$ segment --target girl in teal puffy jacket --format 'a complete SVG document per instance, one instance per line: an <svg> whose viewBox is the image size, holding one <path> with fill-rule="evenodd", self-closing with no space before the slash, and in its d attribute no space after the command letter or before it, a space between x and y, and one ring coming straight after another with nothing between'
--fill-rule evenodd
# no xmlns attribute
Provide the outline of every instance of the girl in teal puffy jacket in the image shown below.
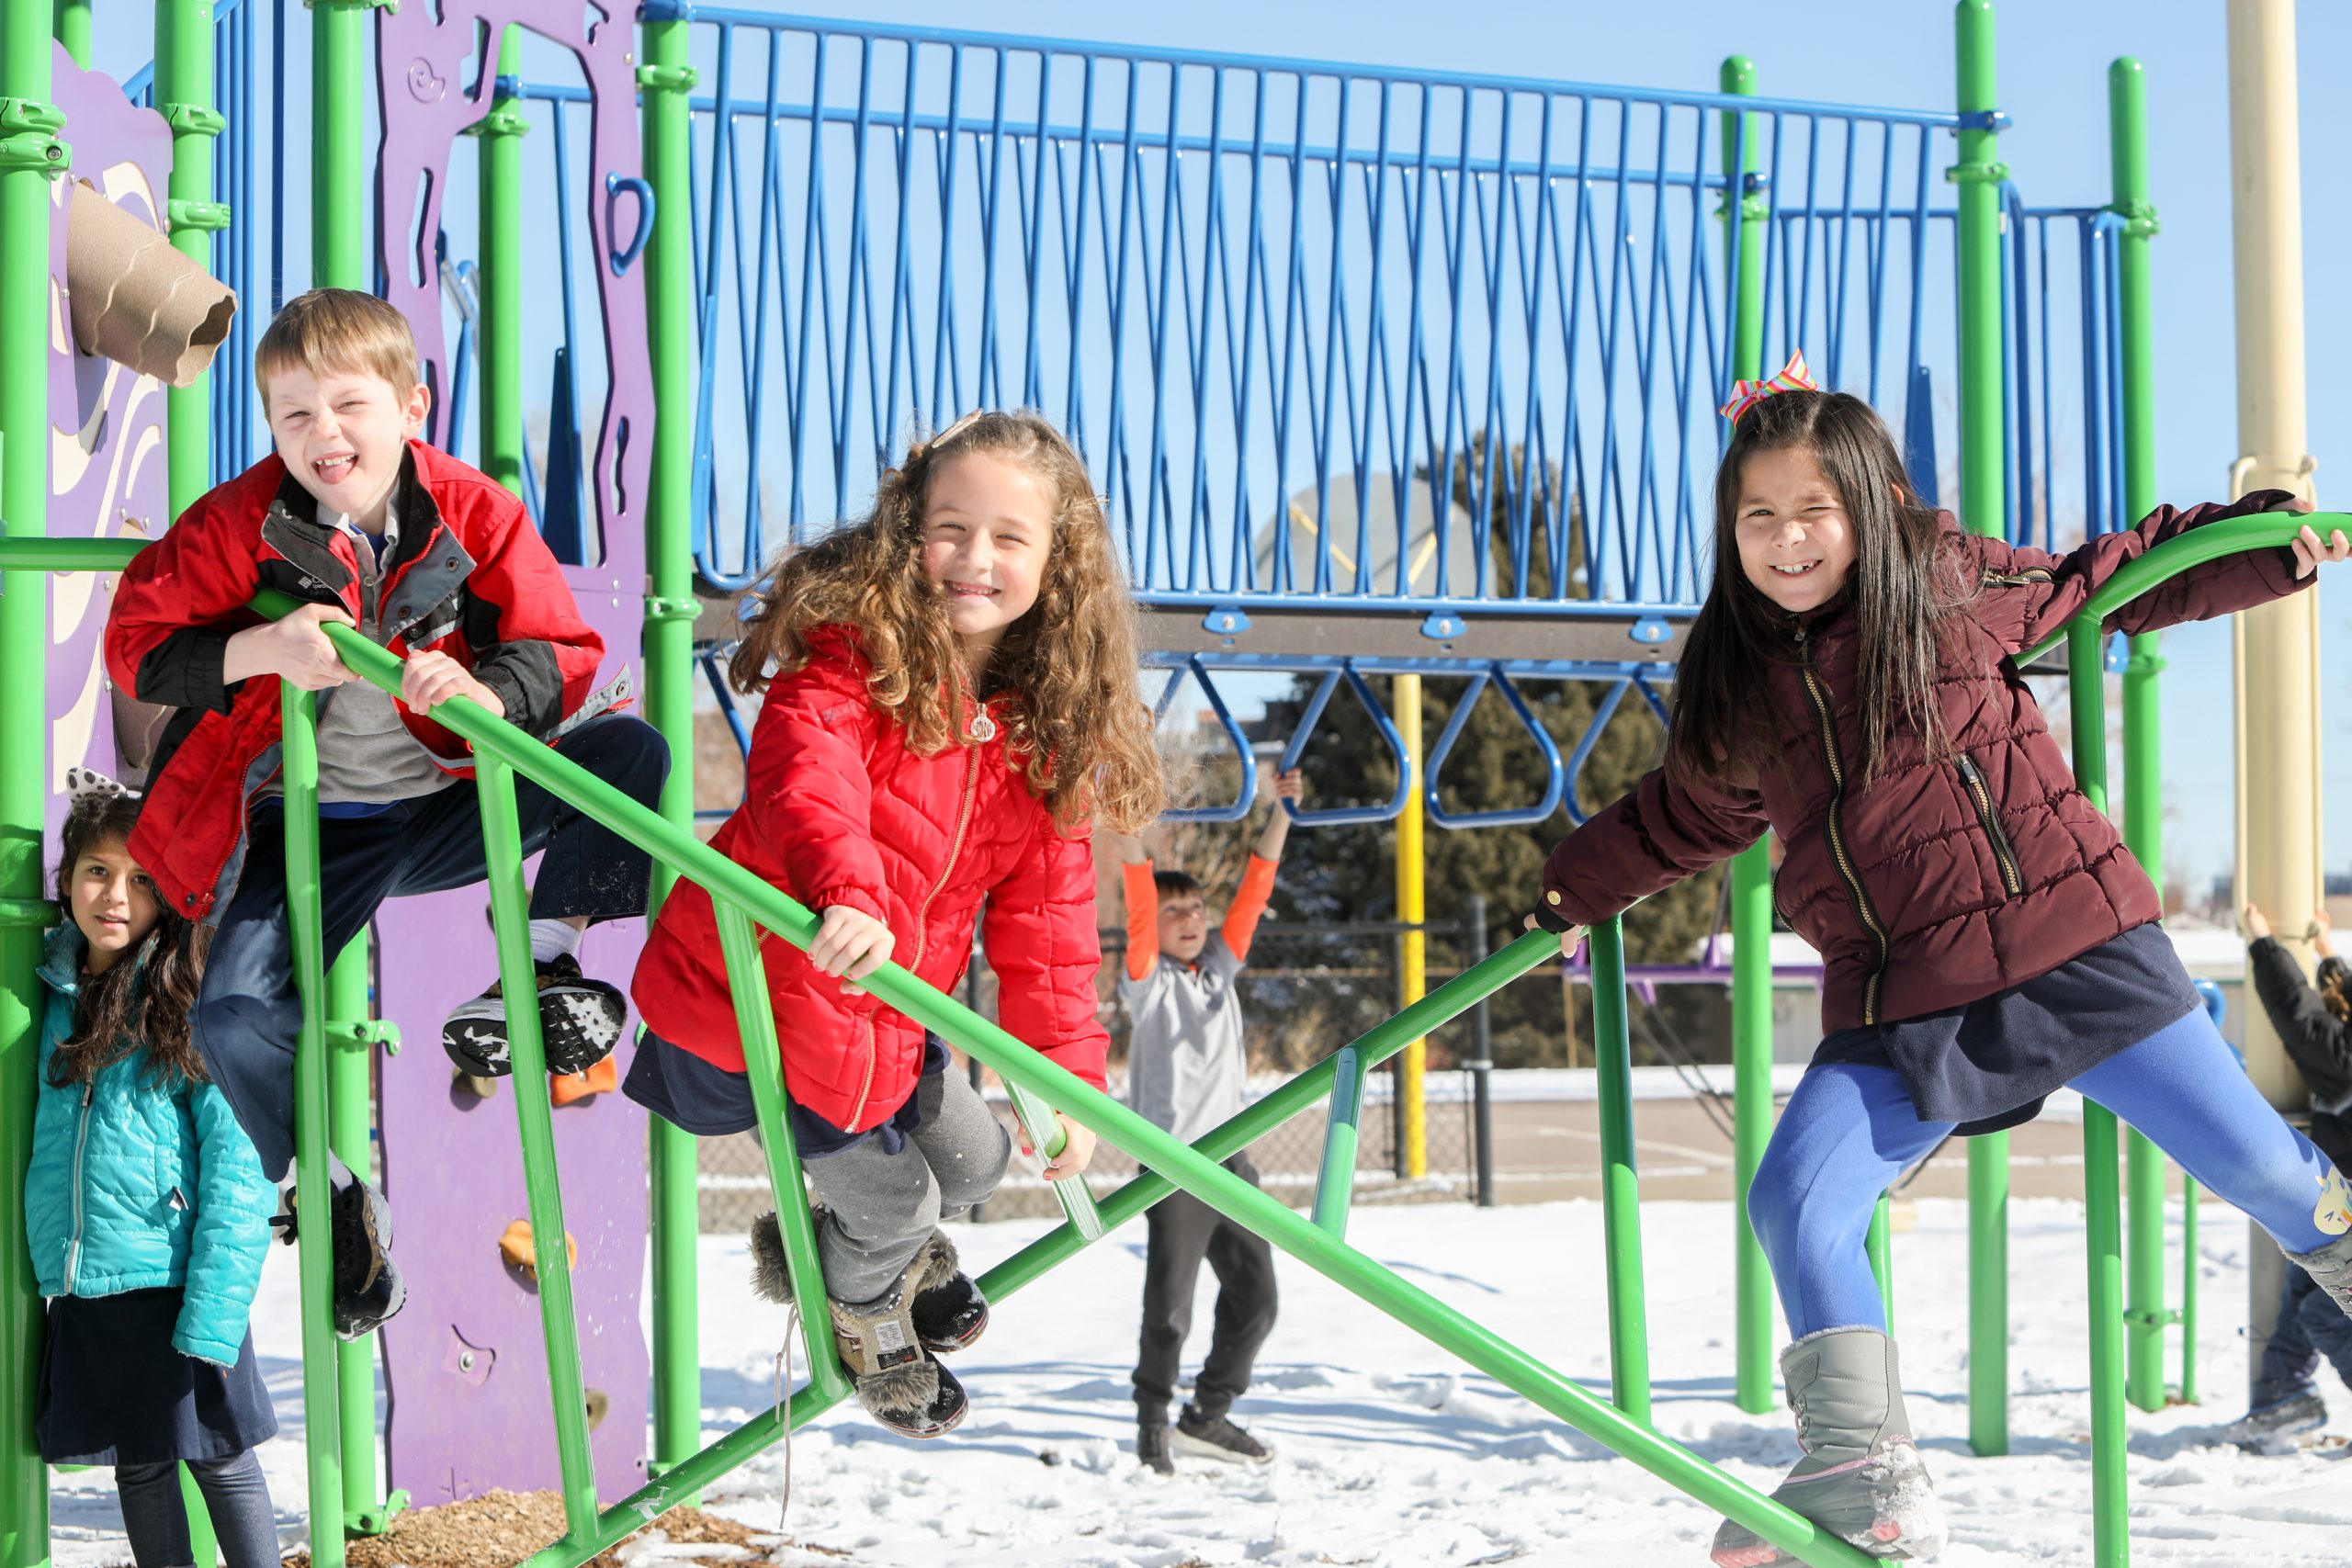
<svg viewBox="0 0 2352 1568"><path fill-rule="evenodd" d="M207 1080L188 1035L187 1015L202 969L203 931L165 908L126 848L139 803L104 780L86 789L80 779L64 830L56 891L70 918L51 935L40 974L47 987L25 1219L39 1290L48 1300L46 1341L36 1403L36 1432L48 1462L115 1466L126 1530L139 1568L167 1568L193 1561L176 1467L185 1461L198 1484L230 1568L272 1568L279 1560L274 1513L254 1447L277 1430L247 1326L277 1195L221 1093Z"/></svg>

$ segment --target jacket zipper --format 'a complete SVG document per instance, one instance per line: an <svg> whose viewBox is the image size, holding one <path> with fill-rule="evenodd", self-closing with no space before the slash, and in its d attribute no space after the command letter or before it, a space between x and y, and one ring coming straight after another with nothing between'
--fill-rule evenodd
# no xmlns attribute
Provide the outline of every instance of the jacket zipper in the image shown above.
<svg viewBox="0 0 2352 1568"><path fill-rule="evenodd" d="M95 1077L86 1084L80 1111L72 1168L73 1209L73 1234L67 1255L62 1294L73 1295L83 1241L84 1219L83 1173L87 1133L96 1088Z"/></svg>
<svg viewBox="0 0 2352 1568"><path fill-rule="evenodd" d="M1847 851L1842 831L1841 810L1846 781L1826 691L1817 675L1804 628L1798 627L1794 636L1803 659L1803 679L1817 716L1833 787L1826 820L1826 832L1832 854L1852 898L1859 918L1870 932L1875 944L1876 961L1865 982L1862 1023L1875 1025L1880 987L1890 954L1890 941L1871 906L1861 882Z"/></svg>
<svg viewBox="0 0 2352 1568"><path fill-rule="evenodd" d="M915 911L915 948L906 966L911 972L922 963L927 940L927 911L952 874L967 831L977 791L980 747L967 747L967 764L959 816L948 855L939 877ZM876 1065L876 1051L870 1015L865 1021L867 1061L865 1080L846 1130L855 1132L870 1094Z"/></svg>
<svg viewBox="0 0 2352 1568"><path fill-rule="evenodd" d="M1978 818L1991 843L2006 890L2011 897L2021 897L2025 891L2020 870L2016 861L2012 848L1999 825L1989 793L1981 772L1970 755L1962 751L1957 759L1956 766L1971 798Z"/></svg>

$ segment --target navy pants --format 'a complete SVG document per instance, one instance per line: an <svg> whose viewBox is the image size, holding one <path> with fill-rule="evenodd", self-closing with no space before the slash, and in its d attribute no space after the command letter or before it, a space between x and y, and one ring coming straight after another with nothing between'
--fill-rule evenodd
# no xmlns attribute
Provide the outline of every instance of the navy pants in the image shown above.
<svg viewBox="0 0 2352 1568"><path fill-rule="evenodd" d="M1749 1221L1768 1257L1792 1337L1841 1325L1885 1328L1883 1307L1864 1247L1868 1224L1878 1195L1907 1167L1931 1151L1955 1124L1920 1120L1898 1072L1875 1065L1829 1063L1809 1068L1782 1113L1748 1193ZM2310 1252L2334 1238L2317 1218L2342 1191L2331 1163L2308 1139L2287 1124L2255 1089L2202 1009L2082 1073L2070 1086L2142 1132L2207 1188L2253 1218L2290 1252Z"/></svg>
<svg viewBox="0 0 2352 1568"><path fill-rule="evenodd" d="M294 1156L294 1060L302 1013L293 980L281 811L274 801L255 809L243 871L214 936L190 1030L194 1044L257 1150L266 1176L281 1180ZM322 916L328 962L364 930L385 898L449 890L480 882L488 874L477 785L466 778L431 795L393 804L380 814L321 820ZM531 893L531 917L586 916L594 921L639 915L648 908L650 856L529 781L517 777L515 789L524 853L546 851ZM669 768L666 742L651 726L629 715L605 715L585 722L563 739L562 755L641 805L655 807ZM484 945L484 981L494 977L494 961Z"/></svg>
<svg viewBox="0 0 2352 1568"><path fill-rule="evenodd" d="M227 1568L275 1568L281 1559L273 1507L263 1469L254 1450L248 1450L225 1459L186 1461L202 1497ZM154 1464L117 1466L116 1476L126 1531L137 1568L185 1568L195 1561L177 1461Z"/></svg>

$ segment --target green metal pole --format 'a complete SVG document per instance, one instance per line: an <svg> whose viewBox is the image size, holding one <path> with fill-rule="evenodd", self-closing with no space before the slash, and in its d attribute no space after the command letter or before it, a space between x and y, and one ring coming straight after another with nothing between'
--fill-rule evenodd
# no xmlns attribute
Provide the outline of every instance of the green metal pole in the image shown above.
<svg viewBox="0 0 2352 1568"><path fill-rule="evenodd" d="M688 96L696 76L688 62L688 25L683 21L645 22L640 85L648 179L655 194L657 216L647 255L649 339L657 412L647 505L649 589L643 634L648 718L669 740L672 764L659 807L665 820L690 833L694 811L692 497L695 329L692 233L683 217L693 209ZM697 1150L693 1137L659 1117L650 1119L654 1472L683 1461L701 1447L701 1386L698 1357ZM656 909L676 872L657 862L652 897Z"/></svg>
<svg viewBox="0 0 2352 1568"><path fill-rule="evenodd" d="M2129 1558L2125 1419L2125 1372L2119 1132L2114 1113L2086 1099L2084 1103L2085 1190L2087 1267L2095 1564L2099 1568L2121 1568ZM2107 811L2109 796L2105 732L2103 640L2098 620L2079 615L2066 632L2074 765L2078 784L2095 808Z"/></svg>
<svg viewBox="0 0 2352 1568"><path fill-rule="evenodd" d="M1602 1195L1613 1403L1628 1418L1646 1426L1651 1420L1644 1274L1630 1076L1631 1066L1622 921L1614 918L1589 931L1598 1099L1603 1169Z"/></svg>
<svg viewBox="0 0 2352 1568"><path fill-rule="evenodd" d="M1364 1059L1351 1047L1343 1047L1337 1060L1333 1092L1328 1108L1326 1134L1311 1210L1314 1224L1338 1236L1344 1236L1351 1204L1357 1156L1359 1125L1368 1072Z"/></svg>
<svg viewBox="0 0 2352 1568"><path fill-rule="evenodd" d="M86 71L92 67L92 0L55 0L53 10L53 30L56 42L64 47L76 66ZM162 51L160 36L156 46L159 71Z"/></svg>
<svg viewBox="0 0 2352 1568"><path fill-rule="evenodd" d="M523 248L521 229L524 200L520 140L529 128L516 100L501 93L494 96L492 109L473 130L479 140L479 223L481 256L481 468L518 495L523 491L524 430L521 332ZM502 78L520 74L520 39L517 28L504 28L496 69Z"/></svg>
<svg viewBox="0 0 2352 1568"><path fill-rule="evenodd" d="M1771 879L1769 840L1736 855L1731 863L1730 927L1734 943L1732 1042L1735 1084L1735 1288L1736 1403L1744 1411L1760 1415L1772 1409L1775 1369L1770 1269L1747 1216L1748 1193L1772 1131ZM1754 379L1762 374L1763 284L1769 219L1769 199L1747 189L1747 178L1762 172L1762 116L1724 114L1722 122L1722 164L1725 177L1725 269L1731 287L1732 376ZM1753 96L1757 90L1757 68L1747 57L1732 56L1722 62L1718 83L1723 93Z"/></svg>
<svg viewBox="0 0 2352 1568"><path fill-rule="evenodd" d="M48 102L52 78L49 17L36 5L0 6L0 522L17 538L44 535L48 500L50 177L68 166L62 116ZM40 907L45 822L47 583L40 575L0 574L0 753L14 764L0 768L0 1217L3 1230L22 1214L32 1134L41 988L35 974L50 914ZM28 1250L20 1244L0 1246L0 1568L40 1568L50 1560L47 1478L32 1427L42 1336L41 1306Z"/></svg>
<svg viewBox="0 0 2352 1568"><path fill-rule="evenodd" d="M364 153L366 22L374 0L306 0L312 12L312 286L368 290L372 284L366 259L365 200L374 185ZM324 987L329 1085L329 1140L334 1156L361 1179L373 1180L373 1042L368 933L363 932L334 958ZM338 1517L345 1530L370 1533L383 1529L392 1510L379 1492L375 1428L376 1337L371 1337L338 1347L340 1428L349 1440L343 1456L344 1496ZM314 1536L327 1527L314 1517Z"/></svg>
<svg viewBox="0 0 2352 1568"><path fill-rule="evenodd" d="M2151 241L2156 228L2149 190L2144 73L2139 61L2115 60L2109 73L2113 207L2127 221L2117 240L2124 491L2127 516L2141 517L2155 506ZM2144 1411L2165 1404L2164 1204L2165 1159L2152 1143L2134 1129L2126 1141L2129 1186L2129 1398ZM2124 754L2124 836L2127 844L2162 892L2163 857L2158 634L2135 635L2122 682ZM2184 1342L2183 1382L2193 1386L2194 1343ZM2194 1252L2185 1263L2184 1292L2194 1289Z"/></svg>
<svg viewBox="0 0 2352 1568"><path fill-rule="evenodd" d="M295 1066L296 1191L302 1330L302 1379L312 1568L345 1568L342 1420L338 1346L332 1325L333 1275L327 1135L331 1124L320 885L315 705L311 694L289 684L282 686L284 824L292 967L303 1010Z"/></svg>
<svg viewBox="0 0 2352 1568"><path fill-rule="evenodd" d="M2001 533L2005 510L2002 340L1999 265L1999 184L2007 172L1996 159L1997 134L1989 119L1996 107L1993 12L1989 0L1961 0L1955 9L1958 65L1958 108L1967 120L1959 135L1959 163L1948 175L1958 185L1962 516L1972 531L1989 536ZM2007 1256L2008 1134L2001 1133L1970 1140L1970 1417L1972 1448L1980 1456L2007 1452Z"/></svg>
<svg viewBox="0 0 2352 1568"><path fill-rule="evenodd" d="M154 7L155 96L158 109L174 133L166 220L175 249L209 271L210 233L226 222L226 210L212 201L213 141L226 123L211 105L214 88L213 30L209 0L158 0ZM210 375L208 370L187 388L166 388L167 488L169 511L175 518L209 489ZM218 1544L202 1495L184 1465L181 1484L194 1562L208 1568L218 1559ZM88 67L88 6L78 0L59 0L60 37L80 65ZM78 15L79 48L67 23Z"/></svg>
<svg viewBox="0 0 2352 1568"><path fill-rule="evenodd" d="M566 1232L548 1097L535 1090L547 1077L539 1020L534 1008L514 1009L508 1021L519 1129L568 1533L583 1534L594 1527L597 1504ZM503 995L527 998L537 990L528 934L528 914L514 770L500 759L476 756L476 770L493 930Z"/></svg>
<svg viewBox="0 0 2352 1568"><path fill-rule="evenodd" d="M1866 1251L1882 1300L1886 1323L1885 1331L1890 1337L1894 1336L1894 1288L1891 1261L1891 1197L1883 1192L1874 1206L1866 1235Z"/></svg>

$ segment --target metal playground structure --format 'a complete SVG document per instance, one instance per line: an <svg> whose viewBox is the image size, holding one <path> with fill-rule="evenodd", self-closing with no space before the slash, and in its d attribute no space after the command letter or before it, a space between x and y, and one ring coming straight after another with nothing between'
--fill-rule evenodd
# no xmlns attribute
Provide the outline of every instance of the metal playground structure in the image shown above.
<svg viewBox="0 0 2352 1568"><path fill-rule="evenodd" d="M1285 750L1295 760L1343 684L1396 761L1395 796L1300 813L1301 822L1396 821L1400 922L1420 922L1422 827L1583 819L1577 773L1627 695L1656 712L1700 596L1722 395L1802 345L1830 385L1870 396L1904 432L1915 483L1984 532L2041 543L2125 526L2154 503L2144 80L2128 59L2110 72L2116 183L2104 202L2037 207L2000 161L1990 4L1962 0L1956 107L1898 111L1773 99L1736 58L1713 93L1654 91L835 22L665 0L626 13L548 0L312 1L306 69L288 14L240 0L157 0L154 69L120 86L88 70L88 5L0 8L0 1211L20 1213L29 1145L44 852L66 764L137 765L137 716L112 705L95 662L107 579L183 507L267 447L243 366L304 243L311 284L376 288L414 322L435 399L432 438L520 491L610 648L640 650L646 708L677 759L660 813L646 812L469 703L443 711L476 750L493 874L487 890L389 908L372 942L321 953L310 697L285 693L288 860L306 1026L298 1064L300 1201L323 1213L327 1148L416 1206L461 1147L470 1199L413 1258L411 1308L380 1337L391 1411L379 1473L375 1341L334 1342L325 1247L301 1247L311 1561L326 1568L401 1507L481 1485L560 1486L569 1529L534 1564L582 1563L842 1397L754 951L758 930L806 945L814 919L694 837L694 685L718 680L729 602L777 550L853 512L910 419L937 426L975 404L1034 404L1069 429L1109 499L1170 700L1190 680L1247 753L1218 681L1272 671L1320 680ZM498 1106L386 1054L454 1002L488 913L505 983L529 976L512 784L519 773L614 828L716 899L812 1371L788 1401L701 1450L694 1140L608 1094L555 1106L535 1095L536 1024L515 1019L517 1141L492 1129ZM1346 1245L1363 1075L1396 1056L1410 1111L1427 1033L1558 953L1548 936L1523 937L1427 996L1408 966L1405 1010L1188 1148L894 966L870 988L1002 1076L1035 1126L1058 1107L1146 1168L980 1281L1002 1299L1182 1187L1594 1438L1812 1562L1866 1559L1651 1430L1622 938L1593 933L1606 1190L1611 1398L1593 1395ZM2178 1310L2165 1307L2162 1161L2133 1134L2126 1250L2113 1117L2086 1109L2097 1554L2125 1562L2124 1406L2163 1404L2167 1324L2187 1322L2177 1394L2194 1399L2194 1214ZM158 228L243 302L211 375L172 391L57 334L77 186ZM2065 674L2084 786L2107 803L2104 675L2122 671L2126 838L2159 867L2154 638L2104 648L2100 618L2197 560L2284 541L2294 525L2258 517L2202 529L2137 561L2068 630ZM40 1310L22 1247L0 1247L0 1568L48 1562L46 1475L29 1435ZM2006 1137L1971 1144L1971 1419L1977 1452L2007 1451ZM1769 855L1760 844L1734 865L1736 1184L1743 1195L1770 1132ZM1468 713L1493 687L1543 762L1524 807L1472 815L1447 807L1443 767ZM1310 1216L1259 1194L1217 1162L1329 1096L1330 1145ZM1772 1404L1770 1280L1742 1211L1736 1224L1738 1404ZM1602 686L1592 732L1563 756L1521 689L1548 680ZM1422 680L1466 682L1434 746L1421 734ZM498 1268L494 1236L526 1217L537 1275ZM336 631L349 667L396 690L391 656ZM531 449L525 371L548 377L548 428ZM634 1329L649 1247L654 1329L650 1355ZM1235 798L1193 808L1231 820L1253 805L1250 767ZM600 930L601 962L626 964L637 934Z"/></svg>

